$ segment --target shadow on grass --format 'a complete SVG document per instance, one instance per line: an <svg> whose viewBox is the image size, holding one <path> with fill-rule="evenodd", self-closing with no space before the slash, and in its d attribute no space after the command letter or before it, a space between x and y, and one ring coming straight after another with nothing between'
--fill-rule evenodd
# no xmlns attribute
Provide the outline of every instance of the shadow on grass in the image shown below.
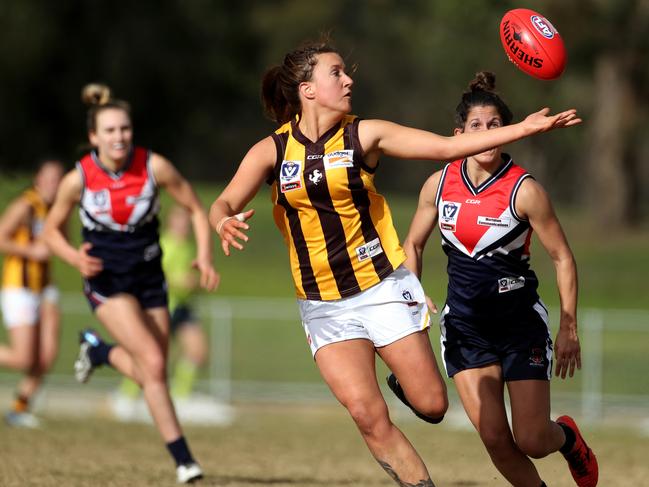
<svg viewBox="0 0 649 487"><path fill-rule="evenodd" d="M362 479L341 479L337 480L329 479L320 479L304 477L298 478L266 478L246 476L219 476L213 477L211 476L203 479L203 486L206 481L210 483L206 485L237 485L241 484L250 485L288 485L311 486L341 486L356 485L354 486L364 485ZM458 487L469 487L481 485L477 482L471 481L459 480L447 485ZM395 485L392 480L386 478L378 482L373 481L371 485Z"/></svg>
<svg viewBox="0 0 649 487"><path fill-rule="evenodd" d="M363 485L363 480L359 479L341 479L337 480L331 479L319 479L306 477L284 478L280 477L272 478L268 478L245 476L235 476L229 475L227 476L211 476L203 479L202 484L203 486L207 480L207 485L285 485L308 486L336 486ZM378 483L382 485L393 485L392 481L387 479Z"/></svg>

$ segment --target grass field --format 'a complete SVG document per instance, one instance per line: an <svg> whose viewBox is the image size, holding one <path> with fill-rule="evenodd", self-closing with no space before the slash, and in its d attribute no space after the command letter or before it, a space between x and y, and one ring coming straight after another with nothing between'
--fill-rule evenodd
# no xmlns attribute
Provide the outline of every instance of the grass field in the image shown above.
<svg viewBox="0 0 649 487"><path fill-rule="evenodd" d="M343 409L326 405L266 405L235 399L239 417L230 427L191 427L186 430L194 451L208 473L203 485L248 486L364 486L393 485L372 459ZM154 428L144 425L120 424L107 420L46 418L46 427L39 431L16 431L0 425L0 486L154 486L174 484L173 468ZM257 383L296 382L318 384L322 382L310 356L291 296L293 292L284 245L272 221L268 196L265 191L251 204L258 212L251 222L250 242L245 251L225 259L217 249L215 259L223 280L217 297L266 297L287 310L289 318L274 320L235 317L233 324L232 377L235 381ZM646 252L649 233L647 229L614 235L603 233L581 213L559 212L578 261L580 273L580 305L588 308L633 308L648 310L646 278L649 268ZM397 420L424 458L438 486L501 486L505 484L486 456L474 432L428 426L398 414ZM588 433L600 461L602 487L647 485L649 439L633 432L607 428ZM607 328L605 322L603 392L636 395L649 393L649 375L645 374L647 333L622 332ZM53 372L68 375L77 347L76 331L85 325L98 326L83 304L80 312L64 309L61 351ZM436 236L432 237L425 254L424 287L439 305L445 297L445 260ZM538 244L534 245L532 262L542 282L540 293L547 304L557 306L553 265ZM536 463L549 487L573 486L563 459L555 455ZM404 237L416 203L416 195L388 195L399 234ZM54 272L61 290L80 294L81 283L78 273L57 261ZM26 181L0 181L0 208ZM581 385L579 378L569 382L553 381L553 391L576 392ZM200 187L200 196L207 205L218 192L217 187ZM78 220L73 216L69 234L78 239ZM100 369L96 376L116 380L115 372ZM435 326L430 336L437 350L438 331ZM3 375L1 380L14 383L16 375ZM626 319L611 315L615 323ZM4 340L4 329L0 326L0 340ZM379 375L386 371L379 365Z"/></svg>
<svg viewBox="0 0 649 487"><path fill-rule="evenodd" d="M228 428L188 427L187 434L196 457L204 467L206 478L200 485L240 487L249 486L302 487L371 486L394 485L371 457L351 421L341 407L284 407L256 405L239 408L239 419ZM44 431L22 431L1 429L0 456L0 484L5 487L79 487L174 486L173 467L154 429L145 425L121 424L103 420L85 421L69 421L50 419ZM506 484L490 463L476 435L472 432L430 426L406 417L395 420L420 452L437 486L502 486ZM600 461L600 485L604 487L644 486L649 475L646 453L649 449L649 439L626 433L598 432L588 431L588 438ZM535 463L546 483L552 487L574 486L563 458L556 454Z"/></svg>

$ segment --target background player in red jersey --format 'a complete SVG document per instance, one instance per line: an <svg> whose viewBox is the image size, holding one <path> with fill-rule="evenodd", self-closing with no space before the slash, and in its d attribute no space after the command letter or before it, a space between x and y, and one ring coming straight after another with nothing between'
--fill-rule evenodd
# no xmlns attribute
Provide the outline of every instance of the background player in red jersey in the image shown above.
<svg viewBox="0 0 649 487"><path fill-rule="evenodd" d="M273 67L263 76L262 93L267 113L282 127L250 148L228 186L212 205L209 219L220 237L225 254L231 246L242 250L253 209L241 213L265 181L272 182L275 220L287 242L303 325L317 366L334 395L346 407L375 458L398 485L433 486L425 465L409 441L392 423L375 374L375 353L404 381L403 384L417 409L434 422L439 422L447 409L446 393L427 334L428 312L421 287L415 276L401 265L405 259L387 205L372 183L381 155L410 159L449 159L480 151L536 133L580 123L573 110L547 117L547 110L532 114L522 123L492 131L446 137L381 120L360 120L350 115L353 83L338 52L325 42L308 44L287 54L282 65Z"/></svg>
<svg viewBox="0 0 649 487"><path fill-rule="evenodd" d="M21 370L26 374L18 385L13 407L5 416L5 421L12 426L35 428L41 423L30 411L30 402L40 386L44 375L52 365L57 355L59 342L60 312L58 304L58 290L51 280L50 263L50 252L41 237L44 220L53 201L64 171L62 163L58 160L46 159L40 165L35 175L33 187L28 189L11 202L0 217L0 251L4 254L1 303L4 324L7 328L9 345L0 345L0 366Z"/></svg>
<svg viewBox="0 0 649 487"><path fill-rule="evenodd" d="M512 485L519 487L545 486L529 457L541 458L560 450L567 459L575 481L581 487L594 487L597 483L597 461L571 418L563 415L554 422L550 420L550 383L552 363L552 341L549 334L547 310L538 297L536 276L529 266L529 244L533 229L555 264L561 306L560 323L555 341L556 375L564 378L581 365L576 313L577 299L577 276L574 258L548 197L540 184L502 152L502 145L452 163L430 177L422 188L417 209L404 245L408 258L406 266L421 276L423 248L435 225L439 224L443 248L448 257L448 297L440 318L442 350L448 375L453 378L467 414L477 430L494 464ZM456 134L486 132L510 125L512 118L510 110L494 91L495 76L482 71L471 84L456 110ZM504 398L504 385L509 391L512 416L513 436L507 420Z"/></svg>
<svg viewBox="0 0 649 487"><path fill-rule="evenodd" d="M193 458L183 436L169 393L166 374L169 328L166 285L162 270L158 230L158 187L165 188L175 200L190 212L197 243L197 257L194 264L200 272L200 284L210 291L218 285L219 277L212 265L210 229L206 213L190 185L165 157L133 145L133 131L128 103L112 98L107 86L94 84L84 87L82 98L89 106L87 123L89 140L95 149L77 162L77 168L68 173L63 180L55 202L46 222L45 238L53 252L78 269L84 279L85 293L97 317L116 341L115 345L106 344L93 330L82 331L79 357L75 365L75 376L81 382L87 381L94 367L109 364L140 385L154 421L177 465L177 481L185 483L201 477L203 472ZM78 249L73 247L61 231L61 227L77 204L80 208L84 241Z"/></svg>

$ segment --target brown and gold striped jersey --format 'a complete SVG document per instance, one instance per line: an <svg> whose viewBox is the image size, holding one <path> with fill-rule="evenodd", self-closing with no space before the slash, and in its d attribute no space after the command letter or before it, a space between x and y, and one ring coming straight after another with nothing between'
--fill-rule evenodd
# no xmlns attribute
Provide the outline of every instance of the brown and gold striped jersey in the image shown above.
<svg viewBox="0 0 649 487"><path fill-rule="evenodd" d="M288 247L291 269L298 297L316 300L333 300L353 295L373 286L394 271L405 259L386 201L377 191L374 185L374 170L365 164L358 136L359 119L349 114L314 142L310 140L299 130L296 119L286 123L272 135L277 149L277 159L271 180L275 222L282 233Z"/></svg>
<svg viewBox="0 0 649 487"><path fill-rule="evenodd" d="M2 288L27 288L39 293L50 282L49 261L41 262L31 260L15 255L5 255L3 262L3 271ZM49 208L35 189L28 189L20 196L28 201L30 207L28 220L18 228L11 238L17 245L28 245L40 234Z"/></svg>

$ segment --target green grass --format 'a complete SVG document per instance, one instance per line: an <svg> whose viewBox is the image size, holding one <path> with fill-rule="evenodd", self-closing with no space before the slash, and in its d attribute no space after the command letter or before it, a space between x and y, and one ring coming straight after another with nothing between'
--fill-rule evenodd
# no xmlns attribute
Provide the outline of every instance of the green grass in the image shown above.
<svg viewBox="0 0 649 487"><path fill-rule="evenodd" d="M203 466L206 476L200 485L237 487L262 485L284 487L390 486L394 484L372 458L343 408L339 406L307 407L254 405L239 408L237 420L229 427L188 427L185 432L194 453ZM60 487L173 486L174 480L173 466L153 426L124 424L98 419L91 421L81 418L70 420L47 418L45 429L37 431L15 430L0 426L3 440L0 444L0 483L5 487ZM472 431L451 430L443 426L435 427L397 415L396 421L420 453L437 486L501 487L505 482L490 462L476 434ZM585 430L585 435L598 456L600 464L600 486L621 487L645 485L649 470L646 460L649 439L626 431L606 432ZM574 486L565 462L558 453L534 462L546 483L555 487Z"/></svg>

